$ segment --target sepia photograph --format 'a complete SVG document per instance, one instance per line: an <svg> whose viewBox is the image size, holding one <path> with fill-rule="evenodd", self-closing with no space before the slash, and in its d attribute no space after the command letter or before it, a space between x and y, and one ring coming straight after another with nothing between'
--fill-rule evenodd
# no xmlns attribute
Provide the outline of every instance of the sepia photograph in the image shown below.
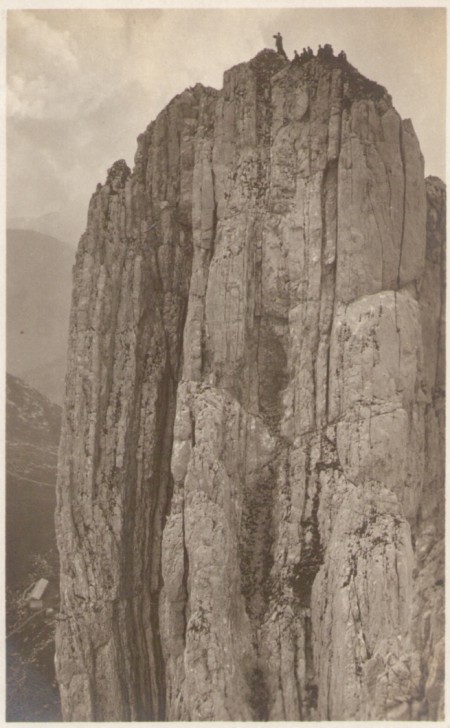
<svg viewBox="0 0 450 728"><path fill-rule="evenodd" d="M445 722L445 640L446 126L447 2L322 7L312 2L151 3L129 8L109 4L5 5L5 255L6 341L4 537L6 722L236 722Z"/></svg>

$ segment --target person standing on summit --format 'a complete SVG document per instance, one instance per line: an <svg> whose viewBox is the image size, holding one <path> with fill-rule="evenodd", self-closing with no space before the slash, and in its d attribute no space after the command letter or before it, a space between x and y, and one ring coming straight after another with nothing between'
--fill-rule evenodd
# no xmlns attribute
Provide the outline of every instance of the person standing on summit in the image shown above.
<svg viewBox="0 0 450 728"><path fill-rule="evenodd" d="M283 48L283 40L281 35L279 31L276 35L273 35L274 40L275 38L277 52L281 55L282 55L286 58L288 57L287 56Z"/></svg>

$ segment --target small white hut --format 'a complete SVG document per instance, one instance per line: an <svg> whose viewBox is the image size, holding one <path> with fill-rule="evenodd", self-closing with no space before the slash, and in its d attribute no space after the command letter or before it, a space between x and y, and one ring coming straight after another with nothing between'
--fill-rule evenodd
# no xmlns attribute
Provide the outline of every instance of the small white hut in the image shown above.
<svg viewBox="0 0 450 728"><path fill-rule="evenodd" d="M30 608L34 610L41 609L43 606L43 596L47 587L49 583L47 579L41 578L32 586L31 591L27 594L26 599Z"/></svg>

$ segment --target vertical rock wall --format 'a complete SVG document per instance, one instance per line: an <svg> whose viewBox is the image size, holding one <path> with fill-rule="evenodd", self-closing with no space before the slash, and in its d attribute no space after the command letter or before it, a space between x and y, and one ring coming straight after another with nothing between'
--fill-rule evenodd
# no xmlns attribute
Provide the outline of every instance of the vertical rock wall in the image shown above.
<svg viewBox="0 0 450 728"><path fill-rule="evenodd" d="M62 563L62 612L57 641L57 668L66 720L218 720L437 719L443 712L443 619L444 287L445 189L438 179L423 180L423 160L411 123L400 119L384 89L359 75L349 64L328 58L290 64L270 50L226 72L221 93L198 86L177 97L140 138L134 172L117 162L91 201L87 231L81 240L75 271L65 422L61 446L57 524Z"/></svg>
<svg viewBox="0 0 450 728"><path fill-rule="evenodd" d="M58 630L57 667L65 720L139 720L148 717L163 718L165 710L165 681L159 632L158 597L161 586L161 533L171 493L170 460L183 327L185 319L192 260L191 195L196 129L208 107L209 92L196 88L177 97L140 138L133 176L123 161L111 167L105 186L99 186L90 203L87 230L80 242L75 268L65 418L61 443L57 517L57 531L61 560L61 619Z"/></svg>

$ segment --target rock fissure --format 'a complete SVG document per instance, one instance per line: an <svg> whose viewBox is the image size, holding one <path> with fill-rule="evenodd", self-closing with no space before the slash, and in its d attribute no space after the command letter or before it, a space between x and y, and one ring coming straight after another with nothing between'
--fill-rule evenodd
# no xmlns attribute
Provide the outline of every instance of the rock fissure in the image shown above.
<svg viewBox="0 0 450 728"><path fill-rule="evenodd" d="M397 279L397 288L400 288L401 282L401 266L404 243L406 211L406 196L407 192L406 185L406 166L403 139L404 132L402 123L399 124L399 146L403 177L403 195L402 218L401 226L400 245Z"/></svg>

